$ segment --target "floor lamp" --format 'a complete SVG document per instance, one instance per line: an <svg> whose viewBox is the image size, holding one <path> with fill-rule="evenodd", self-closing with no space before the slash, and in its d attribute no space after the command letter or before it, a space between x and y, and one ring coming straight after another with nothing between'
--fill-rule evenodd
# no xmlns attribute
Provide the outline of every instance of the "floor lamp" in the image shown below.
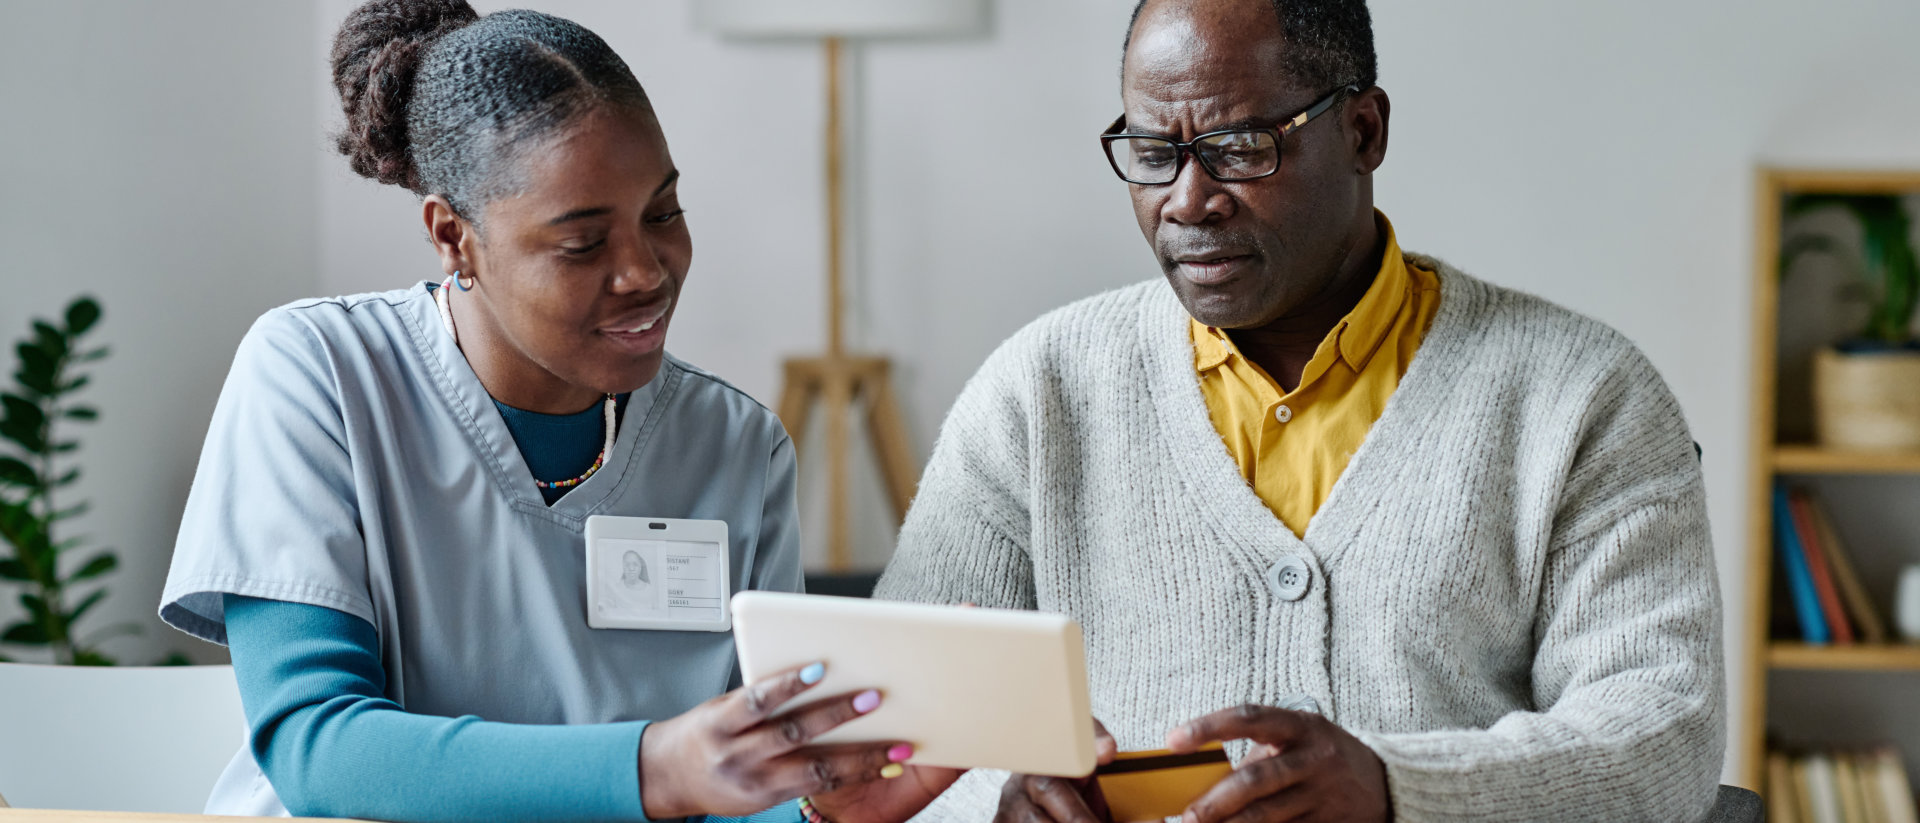
<svg viewBox="0 0 1920 823"><path fill-rule="evenodd" d="M827 338L824 354L786 359L777 412L802 452L811 451L804 441L815 408L824 412L828 497L827 570L844 573L852 568L849 501L849 453L855 404L865 406L867 430L897 524L914 496L918 473L891 385L891 362L884 356L851 354L844 345L844 195L842 111L842 55L844 39L951 35L980 31L984 22L984 0L691 0L698 26L727 36L758 39L824 39L826 100L825 169L827 244Z"/></svg>

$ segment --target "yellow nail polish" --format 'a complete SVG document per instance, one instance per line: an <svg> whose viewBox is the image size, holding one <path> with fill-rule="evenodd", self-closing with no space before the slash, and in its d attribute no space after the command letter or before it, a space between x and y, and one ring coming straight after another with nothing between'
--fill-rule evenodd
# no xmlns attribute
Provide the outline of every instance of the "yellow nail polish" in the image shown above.
<svg viewBox="0 0 1920 823"><path fill-rule="evenodd" d="M892 779L900 777L904 772L904 767L898 763L891 763L882 768L880 772L881 777L885 779Z"/></svg>

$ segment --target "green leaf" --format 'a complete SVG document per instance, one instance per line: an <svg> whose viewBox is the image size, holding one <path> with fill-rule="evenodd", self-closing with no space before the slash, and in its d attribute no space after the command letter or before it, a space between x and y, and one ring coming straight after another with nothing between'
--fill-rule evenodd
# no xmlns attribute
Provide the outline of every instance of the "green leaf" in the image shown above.
<svg viewBox="0 0 1920 823"><path fill-rule="evenodd" d="M58 329L44 321L34 320L33 325L36 339L40 346L57 360L64 357L68 351L67 336Z"/></svg>
<svg viewBox="0 0 1920 823"><path fill-rule="evenodd" d="M193 665L193 661L184 654L178 651L172 651L154 665L160 666L188 666Z"/></svg>
<svg viewBox="0 0 1920 823"><path fill-rule="evenodd" d="M69 419L84 421L92 421L98 419L98 410L89 406L76 406L62 410L62 416Z"/></svg>
<svg viewBox="0 0 1920 823"><path fill-rule="evenodd" d="M92 362L104 359L108 356L110 351L108 347L101 347L86 352L75 357L74 360L81 363Z"/></svg>
<svg viewBox="0 0 1920 823"><path fill-rule="evenodd" d="M81 475L81 470L77 467L70 470L52 483L56 487L63 487L71 485L79 479Z"/></svg>
<svg viewBox="0 0 1920 823"><path fill-rule="evenodd" d="M116 556L110 552L103 552L87 561L81 568L68 578L67 582L71 583L95 578L116 568L118 563Z"/></svg>
<svg viewBox="0 0 1920 823"><path fill-rule="evenodd" d="M70 453L78 450L80 443L76 441L63 441L52 445L51 450L53 453L60 454Z"/></svg>
<svg viewBox="0 0 1920 823"><path fill-rule="evenodd" d="M9 423L37 430L45 425L45 413L39 405L17 395L0 395L0 409L4 410L5 420Z"/></svg>
<svg viewBox="0 0 1920 823"><path fill-rule="evenodd" d="M22 606L36 622L46 622L50 614L47 602L40 596L28 593L22 593L19 600Z"/></svg>
<svg viewBox="0 0 1920 823"><path fill-rule="evenodd" d="M27 541L23 548L25 556L31 558L30 562L39 568L43 576L43 580L50 578L57 559L58 549L51 541L43 525L36 522L34 530L27 535Z"/></svg>
<svg viewBox="0 0 1920 823"><path fill-rule="evenodd" d="M117 665L114 660L92 649L76 649L74 653L73 666L84 666L107 667Z"/></svg>
<svg viewBox="0 0 1920 823"><path fill-rule="evenodd" d="M13 442L26 452L33 455L46 453L47 446L40 429L36 427L29 427L9 419L0 419L0 438L4 438Z"/></svg>
<svg viewBox="0 0 1920 823"><path fill-rule="evenodd" d="M0 395L0 410L5 411L0 417L0 436L15 443L30 454L39 454L45 451L45 415L40 406L23 397L13 394Z"/></svg>
<svg viewBox="0 0 1920 823"><path fill-rule="evenodd" d="M73 506L54 512L49 519L52 522L64 521L84 515L90 510L90 503L83 502Z"/></svg>
<svg viewBox="0 0 1920 823"><path fill-rule="evenodd" d="M55 393L63 395L77 391L90 383L90 376L82 375L60 385Z"/></svg>
<svg viewBox="0 0 1920 823"><path fill-rule="evenodd" d="M32 396L43 397L52 395L57 387L52 379L46 375L30 373L24 369L14 373L15 380Z"/></svg>
<svg viewBox="0 0 1920 823"><path fill-rule="evenodd" d="M36 472L28 465L22 461L9 457L0 457L0 484L7 484L32 488L39 488L40 480Z"/></svg>
<svg viewBox="0 0 1920 823"><path fill-rule="evenodd" d="M95 325L102 315L101 306L91 297L80 297L73 301L66 310L66 320L67 330L70 335L77 336L84 334Z"/></svg>
<svg viewBox="0 0 1920 823"><path fill-rule="evenodd" d="M22 371L38 378L43 382L51 383L58 372L58 355L37 343L29 341L19 343L16 347L16 352L20 360Z"/></svg>
<svg viewBox="0 0 1920 823"><path fill-rule="evenodd" d="M33 579L30 572L24 563L16 559L0 560L0 579L23 581L29 581Z"/></svg>
<svg viewBox="0 0 1920 823"><path fill-rule="evenodd" d="M104 587L94 591L85 598L67 615L66 620L69 625L76 623L94 606L103 600L108 595L108 590Z"/></svg>
<svg viewBox="0 0 1920 823"><path fill-rule="evenodd" d="M51 641L42 626L32 623L22 622L9 627L0 637L0 642L4 642L25 645L45 645Z"/></svg>
<svg viewBox="0 0 1920 823"><path fill-rule="evenodd" d="M37 375L29 374L24 369L14 372L13 377L28 398L39 398L46 397L55 387L51 380L46 379L44 375Z"/></svg>

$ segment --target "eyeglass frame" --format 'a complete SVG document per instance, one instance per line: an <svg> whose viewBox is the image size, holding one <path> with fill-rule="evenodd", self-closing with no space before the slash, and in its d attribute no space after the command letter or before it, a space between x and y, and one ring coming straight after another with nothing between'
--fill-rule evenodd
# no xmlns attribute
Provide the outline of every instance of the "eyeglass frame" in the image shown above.
<svg viewBox="0 0 1920 823"><path fill-rule="evenodd" d="M1188 157L1192 156L1208 177L1221 182L1240 182L1262 179L1278 172L1284 158L1283 144L1286 137L1331 109L1345 97L1359 93L1363 89L1350 83L1335 90L1294 116L1266 128L1233 128L1216 130L1198 135L1190 141L1179 142L1160 135L1131 133L1117 131L1125 127L1126 115L1122 113L1100 136L1103 153L1117 177L1132 185L1153 186L1170 185L1178 180ZM1272 169L1261 174L1247 177L1220 177L1199 154L1195 146L1208 138L1235 133L1263 133L1272 135L1275 142L1276 159ZM1110 146L1115 140L1141 138L1164 141L1176 150L1176 167L1171 179L1157 183L1136 182L1127 177L1112 154Z"/></svg>

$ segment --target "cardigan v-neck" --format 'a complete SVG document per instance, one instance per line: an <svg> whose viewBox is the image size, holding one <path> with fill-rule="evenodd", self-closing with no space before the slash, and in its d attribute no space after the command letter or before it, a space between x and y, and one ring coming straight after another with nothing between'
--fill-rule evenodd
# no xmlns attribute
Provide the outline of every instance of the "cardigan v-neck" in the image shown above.
<svg viewBox="0 0 1920 823"><path fill-rule="evenodd" d="M1395 392L1304 533L1296 538L1287 528L1274 529L1277 519L1241 477L1236 463L1220 441L1193 373L1187 332L1192 318L1170 292L1148 295L1140 319L1140 351L1149 374L1148 384L1163 429L1172 435L1163 441L1164 448L1180 450L1171 461L1181 466L1196 489L1196 501L1211 510L1217 524L1232 531L1237 542L1250 546L1275 541L1291 550L1305 550L1328 561L1351 536L1357 520L1380 501L1351 502L1353 486L1390 483L1395 469L1388 458L1375 455L1397 451L1397 440L1419 436L1418 421L1408 421L1400 395L1451 391L1458 381L1458 362L1434 364L1434 359L1423 356L1428 346L1457 346L1456 336L1467 331L1475 308L1467 281L1445 273L1435 259L1409 255L1409 263L1440 272L1441 302L1423 343Z"/></svg>

